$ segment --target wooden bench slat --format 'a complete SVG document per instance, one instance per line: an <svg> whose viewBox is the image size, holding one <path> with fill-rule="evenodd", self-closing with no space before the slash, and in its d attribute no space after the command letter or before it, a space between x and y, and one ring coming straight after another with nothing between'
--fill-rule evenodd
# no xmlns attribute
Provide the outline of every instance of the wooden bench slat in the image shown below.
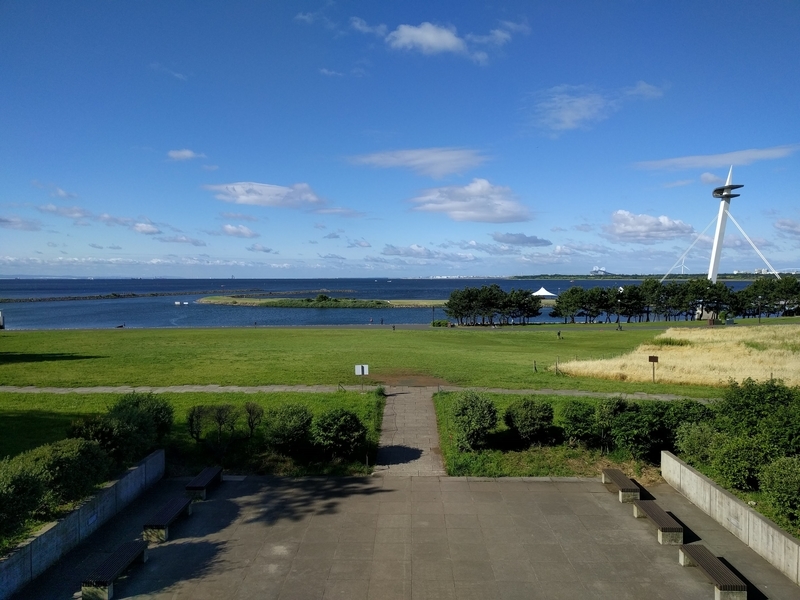
<svg viewBox="0 0 800 600"><path fill-rule="evenodd" d="M144 525L144 529L151 528L162 528L169 525L181 515L191 503L191 499L184 497L176 497L171 499L156 511Z"/></svg>
<svg viewBox="0 0 800 600"><path fill-rule="evenodd" d="M216 466L218 467L208 467L206 468L186 485L186 489L192 491L206 488L217 479L221 479L222 467Z"/></svg>
<svg viewBox="0 0 800 600"><path fill-rule="evenodd" d="M603 474L610 479L618 487L620 491L627 492L638 492L639 488L621 471L617 469L604 469Z"/></svg>
<svg viewBox="0 0 800 600"><path fill-rule="evenodd" d="M98 587L103 587L107 586L123 572L137 558L145 552L148 546L147 542L142 540L127 542L117 547L113 553L109 556L83 581L83 586Z"/></svg>
<svg viewBox="0 0 800 600"><path fill-rule="evenodd" d="M672 517L665 511L653 500L634 500L634 505L643 512L655 523L660 530L666 532L683 533L683 527Z"/></svg>
<svg viewBox="0 0 800 600"><path fill-rule="evenodd" d="M747 585L723 563L705 546L698 544L691 545L681 545L680 550L691 558L696 565L720 591L741 592L747 592Z"/></svg>

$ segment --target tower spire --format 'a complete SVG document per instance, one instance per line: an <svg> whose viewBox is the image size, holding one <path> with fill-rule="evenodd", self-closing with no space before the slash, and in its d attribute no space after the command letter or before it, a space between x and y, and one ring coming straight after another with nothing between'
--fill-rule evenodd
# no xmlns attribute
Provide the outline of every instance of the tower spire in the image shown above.
<svg viewBox="0 0 800 600"><path fill-rule="evenodd" d="M720 199L720 205L718 214L716 231L713 244L708 274L708 278L712 283L716 283L724 236L731 199L740 195L732 193L732 191L743 187L743 185L732 184L732 165L731 165L725 186L714 189L712 196Z"/></svg>

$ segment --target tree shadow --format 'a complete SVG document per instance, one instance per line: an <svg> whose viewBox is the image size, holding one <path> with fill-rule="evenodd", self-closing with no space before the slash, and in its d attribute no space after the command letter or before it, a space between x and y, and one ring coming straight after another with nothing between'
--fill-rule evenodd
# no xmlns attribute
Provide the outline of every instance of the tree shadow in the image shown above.
<svg viewBox="0 0 800 600"><path fill-rule="evenodd" d="M84 360L106 358L105 356L82 355L71 353L31 353L9 352L0 352L0 364L8 364L31 363L59 361Z"/></svg>
<svg viewBox="0 0 800 600"><path fill-rule="evenodd" d="M408 463L418 459L422 454L422 450L418 448L414 448L403 445L390 445L379 448L377 456L377 464L382 465L396 465Z"/></svg>
<svg viewBox="0 0 800 600"><path fill-rule="evenodd" d="M0 412L0 458L7 456L12 456L45 444L54 442L66 437L68 428L71 422L87 416L87 413L66 413L37 410L19 411Z"/></svg>

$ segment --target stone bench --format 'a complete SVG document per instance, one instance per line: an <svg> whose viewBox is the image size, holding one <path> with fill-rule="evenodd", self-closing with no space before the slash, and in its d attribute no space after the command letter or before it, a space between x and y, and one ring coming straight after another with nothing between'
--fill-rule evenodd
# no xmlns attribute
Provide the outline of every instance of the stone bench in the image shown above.
<svg viewBox="0 0 800 600"><path fill-rule="evenodd" d="M633 500L633 515L637 518L647 517L656 525L658 532L658 540L661 545L679 545L683 544L683 527L672 517L666 512L653 500Z"/></svg>
<svg viewBox="0 0 800 600"><path fill-rule="evenodd" d="M747 600L747 585L735 574L706 547L698 544L691 545L680 545L679 550L679 563L683 566L695 566L700 569L713 584L715 588L715 600Z"/></svg>
<svg viewBox="0 0 800 600"><path fill-rule="evenodd" d="M222 481L222 467L217 466L206 468L186 485L185 489L190 497L205 500L206 496L208 490L217 485Z"/></svg>
<svg viewBox="0 0 800 600"><path fill-rule="evenodd" d="M143 527L143 538L149 542L158 543L167 541L169 536L169 526L186 511L187 516L192 514L191 498L185 497L175 497L170 500L161 507L146 521Z"/></svg>
<svg viewBox="0 0 800 600"><path fill-rule="evenodd" d="M113 582L137 559L143 563L147 561L147 551L148 543L142 540L123 543L82 581L82 600L110 600L113 596Z"/></svg>
<svg viewBox="0 0 800 600"><path fill-rule="evenodd" d="M621 471L617 469L603 469L601 479L603 484L612 483L619 489L619 501L625 503L629 503L640 498L640 488L635 484Z"/></svg>

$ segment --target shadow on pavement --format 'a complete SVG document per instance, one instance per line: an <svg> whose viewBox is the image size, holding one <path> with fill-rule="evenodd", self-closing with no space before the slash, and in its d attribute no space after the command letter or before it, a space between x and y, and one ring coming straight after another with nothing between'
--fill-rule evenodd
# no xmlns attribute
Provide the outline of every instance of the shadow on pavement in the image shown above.
<svg viewBox="0 0 800 600"><path fill-rule="evenodd" d="M377 465L393 465L406 464L414 461L418 459L422 456L422 449L402 445L390 445L380 447L378 451L377 460Z"/></svg>

